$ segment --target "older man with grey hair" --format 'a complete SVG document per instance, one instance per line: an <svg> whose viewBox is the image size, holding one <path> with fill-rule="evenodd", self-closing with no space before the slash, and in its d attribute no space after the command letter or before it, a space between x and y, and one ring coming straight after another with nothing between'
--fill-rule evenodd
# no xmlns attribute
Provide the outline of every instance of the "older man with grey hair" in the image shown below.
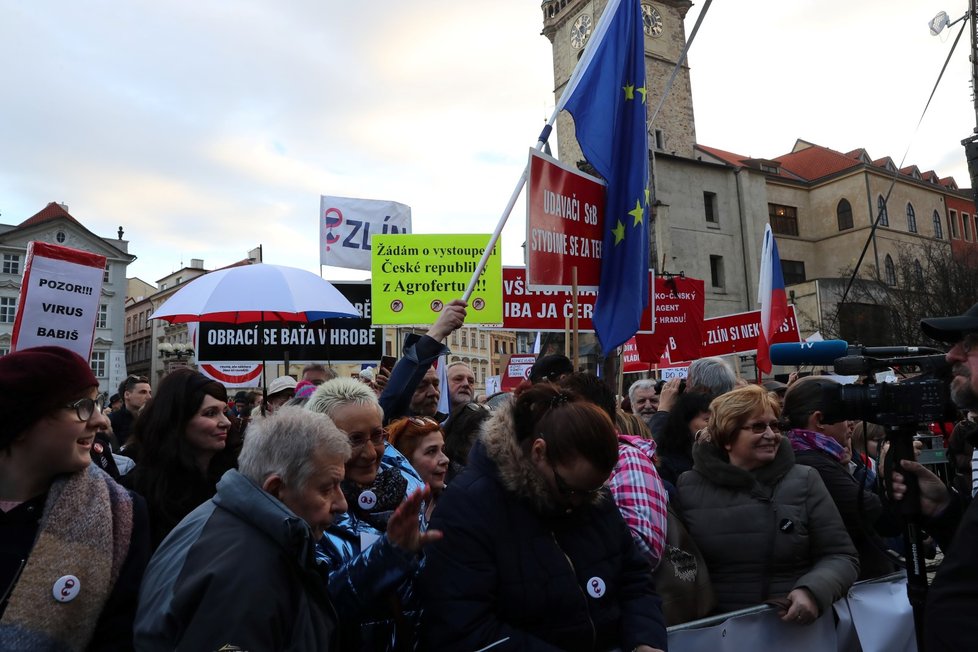
<svg viewBox="0 0 978 652"><path fill-rule="evenodd" d="M218 484L216 495L182 520L153 556L142 583L135 629L137 650L216 649L266 650L275 649L334 650L338 624L327 588L327 578L315 562L314 546L335 516L348 508L340 485L352 450L346 436L327 417L295 407L283 407L271 418L252 423L239 458L239 469L227 471Z"/></svg>
<svg viewBox="0 0 978 652"><path fill-rule="evenodd" d="M690 364L686 380L672 379L661 387L658 409L650 421L649 426L654 438L658 441L664 429L670 413L680 393L686 390L697 391L707 394L711 399L730 391L736 386L737 380L733 370L721 357L706 357L695 360Z"/></svg>
<svg viewBox="0 0 978 652"><path fill-rule="evenodd" d="M657 381L653 379L641 379L636 381L629 387L628 394L631 409L633 414L639 417L649 426L654 415L657 412L659 404L659 394L656 390Z"/></svg>

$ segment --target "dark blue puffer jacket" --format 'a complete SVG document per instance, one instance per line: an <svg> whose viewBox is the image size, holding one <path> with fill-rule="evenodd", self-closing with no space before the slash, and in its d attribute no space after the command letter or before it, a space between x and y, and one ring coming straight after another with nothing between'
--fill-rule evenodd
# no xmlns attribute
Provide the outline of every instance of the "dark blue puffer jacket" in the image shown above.
<svg viewBox="0 0 978 652"><path fill-rule="evenodd" d="M440 499L430 527L444 531L444 539L427 547L418 585L424 607L422 614L422 649L442 652L490 649L494 652L540 650L630 650L641 644L666 649L666 631L648 563L639 552L610 495L603 491L599 500L568 513L554 507L543 479L523 456L515 441L509 409L495 414L482 440L474 446L466 469Z"/></svg>

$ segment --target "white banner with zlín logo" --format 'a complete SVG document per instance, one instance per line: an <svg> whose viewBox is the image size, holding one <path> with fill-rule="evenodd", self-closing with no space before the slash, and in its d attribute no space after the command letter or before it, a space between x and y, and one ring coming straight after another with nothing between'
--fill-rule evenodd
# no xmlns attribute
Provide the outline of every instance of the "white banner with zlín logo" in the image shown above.
<svg viewBox="0 0 978 652"><path fill-rule="evenodd" d="M374 234L400 234L411 233L411 208L407 205L392 201L326 196L321 196L319 216L320 236L320 264L369 271L371 267L371 239Z"/></svg>

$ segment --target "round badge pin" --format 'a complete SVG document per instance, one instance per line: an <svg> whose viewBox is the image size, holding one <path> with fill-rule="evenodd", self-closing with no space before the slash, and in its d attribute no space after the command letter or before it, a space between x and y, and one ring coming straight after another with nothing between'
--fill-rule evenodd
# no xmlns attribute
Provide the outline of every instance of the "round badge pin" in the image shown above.
<svg viewBox="0 0 978 652"><path fill-rule="evenodd" d="M606 586L604 580L599 577L593 577L588 580L586 589L588 594L593 598L601 598L605 594Z"/></svg>
<svg viewBox="0 0 978 652"><path fill-rule="evenodd" d="M358 505L363 509L368 511L372 510L376 507L377 497L373 491L369 490L362 492L358 498Z"/></svg>
<svg viewBox="0 0 978 652"><path fill-rule="evenodd" d="M59 602L70 602L80 593L80 581L75 575L66 575L59 578L55 583L52 590L53 598Z"/></svg>

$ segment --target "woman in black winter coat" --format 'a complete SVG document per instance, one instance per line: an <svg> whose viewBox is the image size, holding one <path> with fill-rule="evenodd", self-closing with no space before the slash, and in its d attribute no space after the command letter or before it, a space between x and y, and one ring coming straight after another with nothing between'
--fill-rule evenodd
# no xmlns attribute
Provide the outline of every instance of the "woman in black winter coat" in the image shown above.
<svg viewBox="0 0 978 652"><path fill-rule="evenodd" d="M666 647L666 636L659 601L654 592L648 563L639 553L622 518L604 486L618 459L617 437L611 419L598 408L546 383L524 391L512 406L496 411L470 455L468 467L443 495L430 525L444 532L444 538L426 547L426 562L418 581L424 604L422 616L422 649L441 651L491 649L495 652L539 650L635 650L649 652Z"/></svg>
<svg viewBox="0 0 978 652"><path fill-rule="evenodd" d="M893 536L902 532L896 516L886 514L880 498L866 480L871 471L851 451L852 422L834 415L832 396L836 394L838 383L830 378L811 376L799 380L790 386L785 396L784 417L791 429L787 434L795 454L796 463L811 467L818 472L841 515L847 531L859 554L860 570L859 579L869 579L894 572L897 568L885 550L885 546L875 528L881 527L885 534Z"/></svg>

